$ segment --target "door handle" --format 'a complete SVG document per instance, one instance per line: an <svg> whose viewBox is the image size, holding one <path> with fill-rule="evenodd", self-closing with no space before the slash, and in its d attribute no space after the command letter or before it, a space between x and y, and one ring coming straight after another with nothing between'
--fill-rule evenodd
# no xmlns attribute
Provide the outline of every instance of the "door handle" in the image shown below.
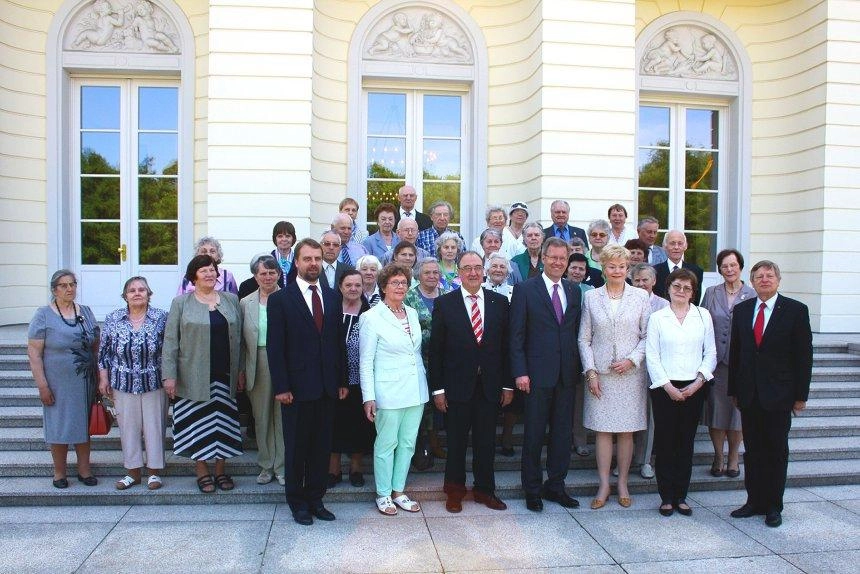
<svg viewBox="0 0 860 574"><path fill-rule="evenodd" d="M125 262L127 258L127 248L126 244L122 244L117 250L120 256L122 262Z"/></svg>

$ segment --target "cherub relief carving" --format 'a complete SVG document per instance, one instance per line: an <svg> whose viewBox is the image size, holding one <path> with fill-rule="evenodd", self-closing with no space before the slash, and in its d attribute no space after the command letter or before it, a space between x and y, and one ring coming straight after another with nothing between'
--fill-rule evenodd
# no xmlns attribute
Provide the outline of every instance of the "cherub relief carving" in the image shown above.
<svg viewBox="0 0 860 574"><path fill-rule="evenodd" d="M73 24L80 30L74 40L67 45L67 49L94 51L110 51L176 53L180 51L176 39L175 28L170 18L148 0L135 0L120 4L116 1L104 0L95 0L88 10L84 10Z"/></svg>
<svg viewBox="0 0 860 574"><path fill-rule="evenodd" d="M391 14L389 23L384 24L380 22L375 28L377 32L368 43L366 54L371 57L389 59L432 61L454 60L458 62L471 62L470 47L462 30L442 14L435 11L429 11L425 8L408 8Z"/></svg>
<svg viewBox="0 0 860 574"><path fill-rule="evenodd" d="M650 43L644 51L640 65L640 72L645 75L676 77L732 80L737 79L737 66L725 46L715 35L695 26L677 26L668 29L659 37Z"/></svg>

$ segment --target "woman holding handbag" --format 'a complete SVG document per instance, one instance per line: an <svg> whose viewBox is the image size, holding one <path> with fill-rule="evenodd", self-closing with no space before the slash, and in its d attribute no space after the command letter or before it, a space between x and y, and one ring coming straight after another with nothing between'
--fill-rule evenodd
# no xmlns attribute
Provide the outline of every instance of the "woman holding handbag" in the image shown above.
<svg viewBox="0 0 860 574"><path fill-rule="evenodd" d="M108 314L104 321L99 349L99 390L102 395L112 398L117 413L124 464L128 474L114 484L117 490L123 490L140 483L144 464L141 437L145 446L148 474L147 487L153 491L163 486L159 473L164 467L164 435L168 401L161 382L161 354L168 312L149 306L152 293L145 278L137 276L126 281L121 295L128 305Z"/></svg>
<svg viewBox="0 0 860 574"><path fill-rule="evenodd" d="M74 445L77 459L77 479L87 486L94 486L99 482L90 469L90 439L88 431L88 415L95 388L95 353L98 347L99 327L92 312L88 307L75 303L77 283L75 275L66 268L53 273L50 283L52 298L51 304L37 309L29 325L28 336L28 357L43 409L45 440L50 446L53 463L53 486L61 489L68 488L67 471L68 445Z"/></svg>

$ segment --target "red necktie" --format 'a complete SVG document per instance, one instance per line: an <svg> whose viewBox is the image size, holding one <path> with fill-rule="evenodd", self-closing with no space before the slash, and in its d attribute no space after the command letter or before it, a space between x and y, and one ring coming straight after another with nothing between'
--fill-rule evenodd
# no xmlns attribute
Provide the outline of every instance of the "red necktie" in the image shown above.
<svg viewBox="0 0 860 574"><path fill-rule="evenodd" d="M478 299L477 295L470 295L468 296L472 301L470 316L473 329L478 344L482 342L483 328L482 319L478 305Z"/></svg>
<svg viewBox="0 0 860 574"><path fill-rule="evenodd" d="M323 310L321 300L318 291L318 287L315 285L308 285L312 292L312 311L314 322L319 333L321 333L323 329Z"/></svg>
<svg viewBox="0 0 860 574"><path fill-rule="evenodd" d="M757 347L759 347L761 343L763 337L764 327L764 316L766 305L765 303L760 303L759 310L755 320L753 329L755 342Z"/></svg>

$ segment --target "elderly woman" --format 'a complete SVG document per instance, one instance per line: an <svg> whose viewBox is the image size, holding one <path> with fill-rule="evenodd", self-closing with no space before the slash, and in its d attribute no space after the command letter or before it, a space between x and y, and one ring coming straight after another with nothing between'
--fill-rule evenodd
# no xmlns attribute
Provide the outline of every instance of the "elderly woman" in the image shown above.
<svg viewBox="0 0 860 574"><path fill-rule="evenodd" d="M502 248L504 237L504 231L507 226L507 215L504 210L500 205L489 205L486 211L485 217L487 228L498 232L499 245L495 249L496 251ZM483 244L486 230L473 240L472 249L478 253L483 257L486 255Z"/></svg>
<svg viewBox="0 0 860 574"><path fill-rule="evenodd" d="M637 233L630 227L626 225L628 215L626 209L623 205L615 203L608 208L607 215L611 228L609 235L609 243L618 245L625 246L627 241L638 237Z"/></svg>
<svg viewBox="0 0 860 574"><path fill-rule="evenodd" d="M368 236L368 233L366 229L362 229L357 223L357 217L359 210L359 205L357 201L351 197L347 197L339 203L339 213L346 213L351 219L352 230L351 235L352 239L358 243L362 243Z"/></svg>
<svg viewBox="0 0 860 574"><path fill-rule="evenodd" d="M589 224L588 231L588 239L592 248L586 250L585 254L588 259L590 267L597 270L601 269L600 260L601 262L600 254L602 250L607 244L610 231L610 226L608 222L604 220L596 220ZM599 287L603 285L605 278L601 277L595 287Z"/></svg>
<svg viewBox="0 0 860 574"><path fill-rule="evenodd" d="M499 252L502 246L502 233L494 228L486 228L481 234L478 239L480 244L481 249L480 253L483 259L495 252Z"/></svg>
<svg viewBox="0 0 860 574"><path fill-rule="evenodd" d="M526 251L511 258L511 265L519 270L518 276L523 280L542 274L543 269L543 265L541 257L541 248L544 238L543 229L539 222L532 222L525 225L523 229L523 235L526 248Z"/></svg>
<svg viewBox="0 0 860 574"><path fill-rule="evenodd" d="M204 236L195 244L194 249L196 255L208 255L214 260L216 267L220 265L223 258L223 253L220 242L215 238L211 236ZM215 291L228 292L237 295L239 291L236 281L232 274L226 269L220 268L216 280ZM192 292L195 288L194 283L185 276L183 277L176 295L181 295Z"/></svg>
<svg viewBox="0 0 860 574"><path fill-rule="evenodd" d="M500 251L489 254L491 255L485 257L484 266L485 275L486 279L482 286L485 288L505 296L509 302L512 296L513 288L509 281L512 270L511 265L506 255Z"/></svg>
<svg viewBox="0 0 860 574"><path fill-rule="evenodd" d="M373 255L366 255L359 258L356 263L356 268L360 273L362 280L362 293L369 306L373 307L380 302L380 294L377 282L377 275L382 266L378 258Z"/></svg>
<svg viewBox="0 0 860 574"><path fill-rule="evenodd" d="M722 284L709 287L705 292L701 305L710 312L714 327L716 349L718 361L714 374L714 381L708 392L702 423L709 427L709 432L714 448L714 457L710 471L712 476L718 477L724 475L731 478L739 477L739 447L743 438L742 433L740 412L732 403L727 393L728 366L732 315L735 304L750 298L757 296L755 290L740 279L744 264L744 257L735 249L726 249L717 254L717 267L724 280ZM727 464L724 469L724 443L728 442Z"/></svg>
<svg viewBox="0 0 860 574"><path fill-rule="evenodd" d="M362 469L362 460L363 454L372 452L374 437L374 428L364 415L360 390L359 359L359 317L370 308L363 294L363 282L362 273L357 270L348 270L340 277L339 287L342 297L342 309L347 355L347 380L349 391L345 399L336 402L331 452L329 466L328 487L332 488L342 481L341 470L341 456L344 452L350 456L350 466L349 479L352 486L361 487L365 485Z"/></svg>
<svg viewBox="0 0 860 574"><path fill-rule="evenodd" d="M267 484L276 478L281 486L285 484L285 457L280 406L274 399L267 354L267 333L268 324L267 305L269 296L278 290L282 272L279 262L271 255L260 255L251 264L253 275L259 288L239 302L242 319L242 339L241 343L239 381L250 401L254 419L254 428L258 451L257 464L261 468L256 480L257 484Z"/></svg>
<svg viewBox="0 0 860 574"><path fill-rule="evenodd" d="M117 412L124 466L128 473L114 485L119 491L141 483L144 459L141 447L142 438L146 453L146 466L149 472L147 488L154 491L162 486L160 472L164 467L164 436L168 404L161 380L161 354L168 312L149 306L152 293L145 278L137 276L126 280L121 297L127 302L127 307L116 310L107 315L102 328L99 350L99 390L103 395L111 397Z"/></svg>
<svg viewBox="0 0 860 574"><path fill-rule="evenodd" d="M392 250L400 240L399 236L393 231L395 222L395 216L397 209L392 203L382 203L374 211L378 229L375 233L366 238L362 243L367 253L376 257L377 259L382 260L388 252Z"/></svg>
<svg viewBox="0 0 860 574"><path fill-rule="evenodd" d="M618 504L628 508L632 503L628 487L628 475L633 452L633 433L647 428L646 389L644 364L645 339L650 308L647 292L626 284L629 254L624 247L613 245L602 249L600 257L606 284L585 293L579 337L579 348L588 391L585 397L583 420L584 426L596 432L596 454L600 484L597 494L591 504L592 510L604 507L610 492L610 473L613 435L617 436Z"/></svg>
<svg viewBox="0 0 860 574"><path fill-rule="evenodd" d="M242 455L242 438L235 396L238 382L242 318L237 297L231 293L216 291L218 269L216 261L209 255L197 255L188 263L185 278L196 287L194 291L173 299L166 328L162 364L163 385L170 399L176 399L173 410L174 454L194 460L198 489L204 493L213 493L217 487L226 490L234 489L234 482L226 472L225 459ZM206 462L214 458L214 480Z"/></svg>
<svg viewBox="0 0 860 574"><path fill-rule="evenodd" d="M62 269L54 273L50 281L52 304L37 309L29 325L27 353L33 377L42 403L45 441L49 444L53 463L53 486L62 489L69 487L67 476L67 461L68 445L74 445L77 459L77 479L89 487L99 483L90 468L90 439L88 429L88 418L96 381L96 354L99 343L99 328L91 309L75 303L77 283L76 277L70 270Z"/></svg>
<svg viewBox="0 0 860 574"><path fill-rule="evenodd" d="M464 251L464 243L457 233L450 231L446 231L437 238L435 244L435 253L440 265L440 287L444 293L460 288L460 282L458 270L458 263L459 254Z"/></svg>
<svg viewBox="0 0 860 574"><path fill-rule="evenodd" d="M421 338L420 325L417 312L403 303L411 280L407 270L397 265L388 265L379 274L378 283L383 296L383 305L378 305L363 314L360 320L360 381L365 413L368 419L375 424L377 435L374 447L374 470L376 485L376 505L381 514L396 515L398 507L409 512L420 512L420 505L405 494L405 484L425 403L429 400L425 368L421 356Z"/></svg>
<svg viewBox="0 0 860 574"><path fill-rule="evenodd" d="M697 278L689 269L679 268L668 275L667 283L671 304L652 314L648 324L646 353L655 426L656 477L661 501L659 511L662 516L669 516L676 510L687 517L693 513L686 500L691 475L695 435L707 391L705 383L713 378L712 373L716 364L716 351L713 326L710 314L707 310L696 306L691 301L697 288Z"/></svg>

